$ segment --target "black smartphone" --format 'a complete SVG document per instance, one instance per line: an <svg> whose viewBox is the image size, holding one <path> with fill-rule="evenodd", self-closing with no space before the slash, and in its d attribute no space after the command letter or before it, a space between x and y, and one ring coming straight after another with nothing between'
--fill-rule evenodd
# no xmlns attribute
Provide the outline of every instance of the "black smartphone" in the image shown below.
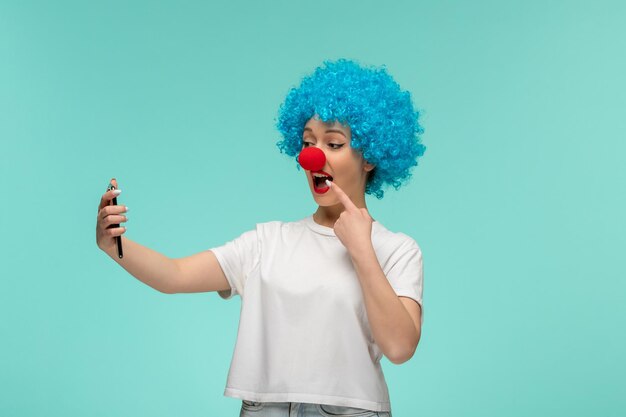
<svg viewBox="0 0 626 417"><path fill-rule="evenodd" d="M118 256L119 258L123 258L123 253L121 235L115 237L116 242L118 251ZM109 183L107 190L108 191L116 189L116 188L113 184ZM117 206L117 197L112 198L112 204ZM113 224L108 227L109 228L113 228L120 227L120 224Z"/></svg>

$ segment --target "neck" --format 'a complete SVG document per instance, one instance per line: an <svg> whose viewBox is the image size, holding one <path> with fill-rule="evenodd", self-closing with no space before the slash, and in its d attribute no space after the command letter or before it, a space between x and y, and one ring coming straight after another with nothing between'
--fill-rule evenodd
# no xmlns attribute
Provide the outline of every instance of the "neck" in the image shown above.
<svg viewBox="0 0 626 417"><path fill-rule="evenodd" d="M338 219L340 215L345 209L342 203L337 204L332 206L319 206L313 216L314 221L319 224L328 227L333 228L334 224ZM364 195L363 198L357 201L353 200L354 204L359 208L367 208L365 202Z"/></svg>

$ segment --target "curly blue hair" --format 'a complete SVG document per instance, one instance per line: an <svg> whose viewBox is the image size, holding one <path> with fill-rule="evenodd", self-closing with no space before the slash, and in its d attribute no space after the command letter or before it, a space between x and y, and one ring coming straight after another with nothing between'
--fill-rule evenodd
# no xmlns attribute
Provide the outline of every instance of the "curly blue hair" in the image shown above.
<svg viewBox="0 0 626 417"><path fill-rule="evenodd" d="M276 143L281 152L295 158L302 149L302 136L305 124L314 116L325 122L337 121L351 128L351 147L360 150L365 160L376 166L368 175L365 192L381 200L384 196L383 185L391 184L396 190L411 177L410 169L418 164L417 159L424 154L426 147L419 141L423 130L418 122L419 112L414 109L409 92L401 90L396 81L387 73L386 68L365 68L350 60L340 59L336 61L326 61L310 75L303 78L299 87L291 89L280 107L276 127L284 138ZM299 171L300 165L296 164Z"/></svg>

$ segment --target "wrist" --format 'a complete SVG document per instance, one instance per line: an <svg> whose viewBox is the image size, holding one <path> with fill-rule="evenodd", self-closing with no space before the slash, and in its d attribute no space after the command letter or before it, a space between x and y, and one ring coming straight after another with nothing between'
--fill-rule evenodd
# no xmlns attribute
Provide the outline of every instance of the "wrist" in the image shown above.
<svg viewBox="0 0 626 417"><path fill-rule="evenodd" d="M357 262L358 263L366 261L373 259L377 259L374 249L370 241L368 244L365 244L353 249L353 250L349 251L350 256L353 262Z"/></svg>

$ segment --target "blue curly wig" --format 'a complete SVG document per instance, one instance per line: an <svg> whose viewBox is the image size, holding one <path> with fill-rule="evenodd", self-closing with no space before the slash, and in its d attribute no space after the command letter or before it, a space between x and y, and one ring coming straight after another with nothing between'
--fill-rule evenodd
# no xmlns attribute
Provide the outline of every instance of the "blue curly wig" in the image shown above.
<svg viewBox="0 0 626 417"><path fill-rule="evenodd" d="M276 143L281 152L295 158L302 149L302 137L305 124L315 115L324 122L337 121L351 128L351 147L360 151L365 160L376 166L369 174L364 192L382 200L384 193L382 186L390 183L396 190L411 177L410 169L418 164L417 159L424 154L426 147L420 143L420 134L424 132L418 122L419 113L413 107L410 93L402 90L384 68L363 68L351 60L340 59L334 62L326 61L310 75L303 78L299 87L291 89L280 107L276 126L284 138ZM297 169L302 168L296 163Z"/></svg>

